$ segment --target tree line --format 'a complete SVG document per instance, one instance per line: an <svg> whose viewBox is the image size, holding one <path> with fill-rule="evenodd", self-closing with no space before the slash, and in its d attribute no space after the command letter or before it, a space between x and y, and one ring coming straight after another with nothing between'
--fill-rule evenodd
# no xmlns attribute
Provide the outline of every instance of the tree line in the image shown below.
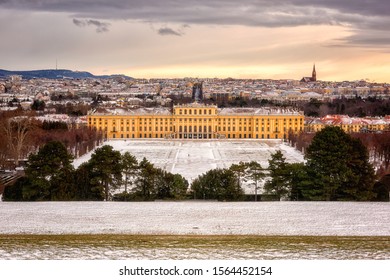
<svg viewBox="0 0 390 280"><path fill-rule="evenodd" d="M380 179L387 174L390 174L390 131L383 131L379 133L350 133L351 138L359 139L368 151L370 160L374 163L375 167L376 174ZM302 132L298 134L290 133L288 138L291 145L295 147L300 151L305 152L311 144L315 134L311 132Z"/></svg>
<svg viewBox="0 0 390 280"><path fill-rule="evenodd" d="M384 116L390 114L390 98L378 98L375 96L370 96L364 99L356 94L355 98L346 98L344 97L335 99L331 101L321 101L313 99L308 102L301 102L296 105L299 109L304 111L305 116L320 117L328 115L346 115L359 117L374 116Z"/></svg>
<svg viewBox="0 0 390 280"><path fill-rule="evenodd" d="M9 201L65 201L92 200L96 201L109 200L127 200L144 201L160 199L184 199L187 194L188 182L180 175L170 173L156 167L144 158L139 163L134 156L127 152L121 155L119 151L115 151L112 146L106 145L96 149L92 154L90 160L82 164L76 169L72 165L73 157L62 143L58 141L51 141L41 147L37 153L30 155L25 171L25 177L21 178L12 186L5 189L3 200Z"/></svg>
<svg viewBox="0 0 390 280"><path fill-rule="evenodd" d="M277 151L271 155L266 169L257 162L241 162L226 168L213 169L199 176L189 185L188 181L179 174L173 174L156 167L145 158L138 162L136 158L128 152L121 154L108 145L97 148L91 155L91 159L74 169L71 163L73 158L62 143L56 141L47 143L35 154L30 155L25 177L16 182L14 186L6 188L4 200L40 201L45 200L103 200L136 201L198 199L225 201L240 201L248 199L244 191L244 184L253 190L252 200L269 199L279 200L330 201L348 200L353 201L389 200L389 186L376 180L374 169L369 160L367 149L360 140L352 137L337 127L327 127L316 134L307 150L304 163L288 163L282 152Z"/></svg>
<svg viewBox="0 0 390 280"><path fill-rule="evenodd" d="M369 161L368 151L359 139L353 138L338 127L326 127L314 136L311 143L306 150L305 159L305 163L296 163L290 164L286 163L282 155L278 153L272 156L271 160L275 161L270 171L274 174L270 183L265 187L272 192L279 195L287 195L290 200L323 201L370 201L380 199L380 191L375 188L376 179L374 169L372 165Z"/></svg>
<svg viewBox="0 0 390 280"><path fill-rule="evenodd" d="M25 112L14 111L10 112L4 112L0 113L0 144L0 169L13 169L19 166L20 160L27 159L28 155L37 151L43 145L51 141L59 141L63 143L68 150L73 156L78 157L90 151L102 142L103 138L102 134L94 129L84 126L69 125L63 122L55 121L40 121L34 118L37 114L34 112Z"/></svg>
<svg viewBox="0 0 390 280"><path fill-rule="evenodd" d="M389 201L390 181L388 175L378 179L373 166L370 162L369 150L358 137L353 137L338 127L327 127L314 135L310 135L310 141L305 154L305 163L288 163L282 152L278 151L272 154L268 162L268 167L264 168L256 162L234 164L229 169L217 169L211 170L195 179L191 186L192 195L196 198L224 200L242 200L243 192L241 185L244 181L248 185L253 187L254 193L254 200L257 200L259 185L263 184L262 198L277 200L283 199L297 201Z"/></svg>

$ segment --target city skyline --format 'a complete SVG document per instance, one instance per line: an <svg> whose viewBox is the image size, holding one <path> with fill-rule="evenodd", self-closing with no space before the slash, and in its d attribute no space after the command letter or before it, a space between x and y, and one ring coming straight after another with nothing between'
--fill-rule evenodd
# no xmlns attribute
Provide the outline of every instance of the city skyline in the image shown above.
<svg viewBox="0 0 390 280"><path fill-rule="evenodd" d="M318 0L314 1L302 0L283 1L247 0L238 2L230 0L216 1L212 0L162 1L155 0L133 1L115 0L107 2L103 1L81 0L76 2L57 0L24 1L20 0L0 0L0 24L5 27L0 30L0 54L1 68L9 70L68 69L90 72L97 75L112 74L123 74L137 78L179 78L183 77L218 78L300 79L310 74L315 62L318 80L334 81L367 79L378 82L389 82L390 58L389 50L390 36L387 31L390 21L388 14L390 7L385 0L364 1L358 0L352 4L345 1Z"/></svg>

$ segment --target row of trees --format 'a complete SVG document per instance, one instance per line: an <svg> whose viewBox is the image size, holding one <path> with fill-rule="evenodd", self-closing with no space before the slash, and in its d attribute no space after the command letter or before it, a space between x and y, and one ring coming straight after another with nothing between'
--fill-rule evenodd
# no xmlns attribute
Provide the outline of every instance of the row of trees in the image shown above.
<svg viewBox="0 0 390 280"><path fill-rule="evenodd" d="M43 146L38 153L30 155L25 172L26 176L18 180L13 186L6 188L4 195L4 200L31 201L76 200L144 200L167 199L183 199L187 196L188 183L183 177L177 174L172 174L154 166L144 158L139 164L135 157L128 152L122 155L110 146L106 145L96 149L89 160L75 169L72 164L73 157L62 143L57 141L52 141ZM120 192L121 187L125 189Z"/></svg>
<svg viewBox="0 0 390 280"><path fill-rule="evenodd" d="M356 98L339 98L328 102L326 101L321 101L313 99L308 102L302 102L296 105L301 109L299 110L303 110L306 116L321 117L332 114L338 114L361 117L370 116L384 116L390 114L390 98L383 99L381 98L377 98L374 96L368 97L364 99L359 96L354 97Z"/></svg>
<svg viewBox="0 0 390 280"><path fill-rule="evenodd" d="M350 136L361 141L368 151L370 160L375 166L378 177L382 177L385 175L390 173L390 131L383 131L379 133L351 133ZM302 132L297 135L293 133L289 134L289 142L299 150L305 152L309 146L310 146L315 135L314 133L306 132Z"/></svg>
<svg viewBox="0 0 390 280"><path fill-rule="evenodd" d="M306 163L286 164L284 159L281 154L275 154L272 158L275 162L275 168L270 168L271 170L272 184L266 184L266 189L279 195L288 194L291 200L323 200L327 201L344 200L369 201L377 199L383 190L378 190L374 188L376 181L374 169L369 160L368 152L366 148L359 139L353 138L338 127L326 127L315 135L307 149L305 155ZM278 173L278 176L272 175L272 169Z"/></svg>
<svg viewBox="0 0 390 280"><path fill-rule="evenodd" d="M265 99L252 99L241 97L229 98L229 94L220 94L218 97L205 100L203 102L217 105L219 107L259 107L266 106L289 107L292 105L303 111L306 116L319 117L334 114L340 114L360 117L371 116L381 116L390 115L390 98L379 98L372 96L363 99L363 98L357 95L353 98L345 98L345 97L334 99L330 101L323 101L316 99L312 99L309 101L304 101L292 102L287 100L285 101L276 101ZM173 104L183 104L190 103L193 101L191 97L185 97L176 95L172 95L169 97L173 100Z"/></svg>
<svg viewBox="0 0 390 280"><path fill-rule="evenodd" d="M12 187L8 187L4 194L4 200L112 200L146 201L160 199L207 199L225 201L245 200L243 184L254 189L254 200L258 200L258 193L261 183L264 183L264 193L276 199L333 201L340 200L368 201L375 200L388 200L389 189L385 181L377 183L373 168L368 159L368 152L360 140L352 137L337 127L327 127L316 134L307 150L304 163L288 163L280 150L272 154L266 170L256 161L234 164L228 168L211 170L197 177L188 189L188 183L180 174L172 174L156 167L144 158L141 162L128 152L122 155L107 144L95 150L90 159L75 170L72 165L72 156L61 142L50 142L41 148L37 154L30 155L26 171L26 177L22 178Z"/></svg>
<svg viewBox="0 0 390 280"><path fill-rule="evenodd" d="M255 201L257 197L257 189L260 181L264 181L264 194L269 195L278 201L282 198L290 200L325 201L351 200L356 201L389 200L389 187L384 180L376 181L374 169L369 160L368 151L359 139L351 137L338 127L327 127L315 135L307 149L305 157L306 163L288 163L280 150L271 155L268 168L264 170L257 162L234 164L228 169L214 169L196 178L191 187L192 195L197 198L224 200L241 200L243 193L240 182L246 182L253 185L255 190Z"/></svg>
<svg viewBox="0 0 390 280"><path fill-rule="evenodd" d="M0 169L11 169L18 166L21 159L26 159L29 154L37 151L43 145L51 141L59 141L63 143L68 150L76 157L83 155L101 143L103 139L102 134L95 130L87 127L70 126L62 122L39 121L35 119L35 112L26 113L17 111L15 112L4 112L0 113L0 144Z"/></svg>
<svg viewBox="0 0 390 280"><path fill-rule="evenodd" d="M259 163L253 161L248 163L241 162L238 164L234 164L227 168L221 169L219 168L210 170L204 174L200 175L192 182L190 192L190 197L196 199L209 199L223 201L237 201L245 199L244 192L242 185L245 183L252 186L255 191L254 201L258 199L257 193L260 187L260 183L265 177L264 170Z"/></svg>

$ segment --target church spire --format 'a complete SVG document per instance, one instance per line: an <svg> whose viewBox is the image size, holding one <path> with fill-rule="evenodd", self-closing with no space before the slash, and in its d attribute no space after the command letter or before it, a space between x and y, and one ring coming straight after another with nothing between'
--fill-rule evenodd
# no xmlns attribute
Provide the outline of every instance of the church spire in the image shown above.
<svg viewBox="0 0 390 280"><path fill-rule="evenodd" d="M312 81L316 81L316 75L315 62L313 65L312 77Z"/></svg>

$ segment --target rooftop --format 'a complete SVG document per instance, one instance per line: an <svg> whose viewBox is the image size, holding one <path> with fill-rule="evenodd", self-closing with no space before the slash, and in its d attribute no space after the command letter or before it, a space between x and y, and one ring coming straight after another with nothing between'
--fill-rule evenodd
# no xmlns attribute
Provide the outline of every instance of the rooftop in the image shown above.
<svg viewBox="0 0 390 280"><path fill-rule="evenodd" d="M172 115L171 110L161 107L151 108L142 107L138 108L131 109L119 108L101 108L93 110L88 113L90 115L121 115L125 116L130 115Z"/></svg>
<svg viewBox="0 0 390 280"><path fill-rule="evenodd" d="M293 116L303 115L303 112L292 109L282 108L275 108L264 107L260 108L226 108L218 109L218 115L224 116L233 115L248 115L252 116L256 115L260 116L265 115L295 115ZM172 115L172 111L170 109L163 107L149 108L142 107L138 108L131 109L123 108L100 108L89 112L89 115L130 115L134 116L139 115ZM184 107L187 108L189 107L194 108L216 108L216 105L202 105L194 103ZM180 106L173 107L176 108L185 108Z"/></svg>
<svg viewBox="0 0 390 280"><path fill-rule="evenodd" d="M303 115L303 112L292 109L282 108L277 108L264 107L260 108L226 108L220 109L219 114L220 115Z"/></svg>

